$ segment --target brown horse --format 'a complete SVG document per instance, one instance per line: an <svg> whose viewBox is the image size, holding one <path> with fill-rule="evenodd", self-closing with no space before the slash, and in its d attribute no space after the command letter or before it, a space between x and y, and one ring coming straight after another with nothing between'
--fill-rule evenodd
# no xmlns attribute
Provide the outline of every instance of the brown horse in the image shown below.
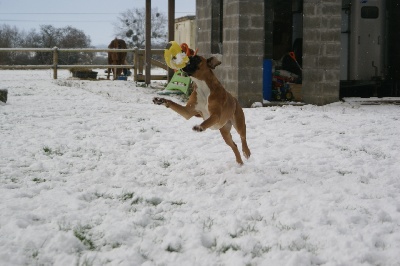
<svg viewBox="0 0 400 266"><path fill-rule="evenodd" d="M108 52L108 64L111 65L124 65L125 63L126 58L127 54L126 52ZM110 49L127 49L127 46L124 40L115 38L116 39L112 40L108 47ZM112 70L113 74L113 78L114 80L118 78L121 74L123 69L121 68L113 68ZM108 70L107 79L111 78L110 77L110 73L111 69L109 67Z"/></svg>

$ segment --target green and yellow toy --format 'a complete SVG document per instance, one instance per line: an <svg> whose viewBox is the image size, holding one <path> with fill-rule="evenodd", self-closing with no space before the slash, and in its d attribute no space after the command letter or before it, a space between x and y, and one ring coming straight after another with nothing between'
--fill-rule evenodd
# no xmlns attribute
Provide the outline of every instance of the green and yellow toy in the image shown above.
<svg viewBox="0 0 400 266"><path fill-rule="evenodd" d="M169 67L176 70L184 68L189 61L187 46L186 44L179 45L176 41L170 41L167 45L164 51L164 57L166 62Z"/></svg>

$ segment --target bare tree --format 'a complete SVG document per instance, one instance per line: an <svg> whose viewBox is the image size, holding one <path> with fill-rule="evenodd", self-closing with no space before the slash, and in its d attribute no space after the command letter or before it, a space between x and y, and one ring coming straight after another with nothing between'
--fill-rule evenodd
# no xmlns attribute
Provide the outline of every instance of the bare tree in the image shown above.
<svg viewBox="0 0 400 266"><path fill-rule="evenodd" d="M0 47L3 48L12 48L21 46L22 41L22 37L20 31L15 27L16 26L12 27L8 25L4 24L0 26ZM10 64L15 61L19 54L18 52L9 52L5 53L2 53L0 57L0 64Z"/></svg>
<svg viewBox="0 0 400 266"><path fill-rule="evenodd" d="M51 25L42 25L39 32L37 32L33 29L27 33L24 31L19 31L15 26L13 27L5 24L0 26L0 47L3 48L52 48L56 46L60 48L86 48L90 47L91 43L90 37L88 36L82 31L72 27L56 28ZM52 53L46 52L37 52L33 53L21 52L8 52L0 54L0 64L51 64L53 59ZM75 52L73 53L59 53L59 62L63 64L82 64L91 63L94 55L91 53L80 52L80 53Z"/></svg>
<svg viewBox="0 0 400 266"><path fill-rule="evenodd" d="M58 29L51 25L44 25L40 26L40 32L38 35L39 38L35 39L38 41L37 46L37 47L42 48L52 48L56 46L57 46L58 41L60 38L60 32ZM52 60L52 54L47 52L36 52L35 57L36 61L40 64L51 64Z"/></svg>
<svg viewBox="0 0 400 266"><path fill-rule="evenodd" d="M118 19L118 23L114 24L115 32L116 36L123 39L127 42L128 46L132 47L145 48L145 16L146 12L145 8L133 8L121 13ZM167 31L166 27L167 23L167 19L165 15L161 13L159 13L157 8L151 9L151 36L152 46L154 47L160 44L165 44L167 41Z"/></svg>
<svg viewBox="0 0 400 266"><path fill-rule="evenodd" d="M39 42L35 45L38 47L47 48L52 48L56 46L60 48L85 48L90 47L91 42L90 37L86 36L83 31L77 29L69 26L62 28L56 28L51 25L42 25L40 32L37 36L32 36L33 40ZM61 53L59 56L59 62L64 64L90 63L92 59L93 55L89 53L80 52L82 53ZM36 58L39 63L48 64L52 63L52 54L48 53L44 53L38 52L36 54Z"/></svg>
<svg viewBox="0 0 400 266"><path fill-rule="evenodd" d="M58 47L63 48L83 48L90 47L91 42L90 37L86 36L83 31L77 29L72 27L66 27L60 29L61 33L61 38L58 43ZM65 64L77 64L75 63L83 64L91 62L93 58L94 54L93 53L77 52L72 53L63 53L59 55L60 63Z"/></svg>

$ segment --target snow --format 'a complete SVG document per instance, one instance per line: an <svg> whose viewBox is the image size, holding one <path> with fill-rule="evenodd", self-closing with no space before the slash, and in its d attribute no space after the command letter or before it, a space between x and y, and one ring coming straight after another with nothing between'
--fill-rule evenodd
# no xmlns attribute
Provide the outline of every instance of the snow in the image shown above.
<svg viewBox="0 0 400 266"><path fill-rule="evenodd" d="M184 53L179 53L176 55L176 59L171 60L175 62L175 64L179 65L179 64L183 63L183 59L188 56Z"/></svg>
<svg viewBox="0 0 400 266"><path fill-rule="evenodd" d="M189 60L188 56L183 52L176 54L174 58L172 60L171 58L170 64L173 69L179 69L184 68Z"/></svg>
<svg viewBox="0 0 400 266"><path fill-rule="evenodd" d="M157 90L140 86L131 81L92 81L72 79L67 71L60 71L58 80L53 80L51 70L1 70L0 87L8 89L8 102L0 106L0 265L297 265L399 265L400 237L400 143L400 106L395 104L369 105L362 102L340 102L318 107L311 105L244 109L247 121L248 142L253 156L241 166L236 164L233 153L223 141L218 131L193 132L192 127L201 121L197 118L186 120L169 109L152 104L152 98L157 96ZM184 104L184 100L177 96L169 96L175 101ZM233 131L235 142L240 145L240 137Z"/></svg>

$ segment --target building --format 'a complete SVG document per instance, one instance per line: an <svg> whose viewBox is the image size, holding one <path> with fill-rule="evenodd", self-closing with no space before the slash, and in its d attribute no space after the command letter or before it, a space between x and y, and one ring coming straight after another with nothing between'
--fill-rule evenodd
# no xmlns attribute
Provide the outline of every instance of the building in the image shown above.
<svg viewBox="0 0 400 266"><path fill-rule="evenodd" d="M253 103L270 97L266 95L271 72L266 71L266 62L279 59L290 51L295 51L302 66L302 98L305 103L323 105L337 101L344 96L368 97L373 96L400 96L400 49L396 48L400 40L400 1L380 0L196 0L197 36L197 47L203 56L215 56L223 63L214 71L225 87L236 97L243 106L248 107ZM360 74L348 74L355 69L369 71L367 78ZM380 26L378 31L373 25L377 25L379 20ZM371 55L376 53L379 59Z"/></svg>
<svg viewBox="0 0 400 266"><path fill-rule="evenodd" d="M175 19L175 25L174 40L181 44L182 43L186 43L190 47L196 47L195 40L196 42L196 17L194 16L184 16L186 17L182 17Z"/></svg>

